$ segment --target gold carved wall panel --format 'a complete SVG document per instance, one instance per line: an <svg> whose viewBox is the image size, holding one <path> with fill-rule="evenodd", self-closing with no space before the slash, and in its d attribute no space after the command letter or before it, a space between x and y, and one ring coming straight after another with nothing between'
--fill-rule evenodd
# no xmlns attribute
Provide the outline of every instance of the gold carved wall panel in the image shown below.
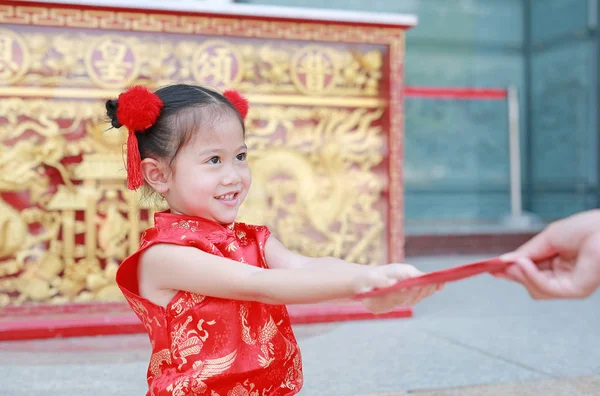
<svg viewBox="0 0 600 396"><path fill-rule="evenodd" d="M196 83L218 88L232 87L253 93L327 95L366 97L375 97L379 94L382 74L383 54L381 48L366 51L350 50L342 46L289 42L228 40L211 38L167 37L155 34L125 35L90 33L83 31L68 32L56 31L48 32L42 29L12 30L2 28L0 32L0 83L10 83L12 93L20 88L30 95L48 92L48 88L74 89L119 90L125 86L142 84L155 88L174 82ZM96 95L106 93L95 91Z"/></svg>
<svg viewBox="0 0 600 396"><path fill-rule="evenodd" d="M0 6L0 86L0 305L34 302L55 303L121 300L121 294L113 280L121 260L137 249L141 232L150 225L153 213L165 205L126 190L122 152L127 132L108 128L103 109L104 100L133 84L145 84L154 88L174 82L198 83L219 89L236 87L248 95L253 104L247 120L249 156L254 181L239 220L268 226L290 249L312 256L330 255L369 265L402 259L401 202L390 203L401 195L401 131L398 97L387 93L402 60L402 30L390 30L387 36L365 27L362 43L355 27L338 27L337 40L325 42L304 41L327 27L306 25L306 30L271 22L227 20L217 26L218 18L116 12L112 11ZM126 25L125 32L115 30Z"/></svg>

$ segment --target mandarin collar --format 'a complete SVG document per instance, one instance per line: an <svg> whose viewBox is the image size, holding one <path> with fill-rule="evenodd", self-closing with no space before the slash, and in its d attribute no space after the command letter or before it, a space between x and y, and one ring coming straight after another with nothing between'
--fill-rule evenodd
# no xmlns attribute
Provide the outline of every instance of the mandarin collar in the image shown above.
<svg viewBox="0 0 600 396"><path fill-rule="evenodd" d="M158 212L154 214L154 224L159 229L168 229L177 228L189 230L194 233L199 232L210 240L215 243L224 242L232 237L235 238L234 228L235 222L224 225L214 221L199 217L172 213L168 211Z"/></svg>

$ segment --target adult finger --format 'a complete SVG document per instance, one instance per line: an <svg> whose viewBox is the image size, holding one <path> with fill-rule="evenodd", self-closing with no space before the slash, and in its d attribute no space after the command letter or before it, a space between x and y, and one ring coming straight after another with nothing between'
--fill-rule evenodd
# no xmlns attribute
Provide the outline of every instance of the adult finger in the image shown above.
<svg viewBox="0 0 600 396"><path fill-rule="evenodd" d="M517 263L518 267L522 272L524 280L524 284L532 295L532 297L540 299L545 298L562 298L567 297L568 292L557 280L552 278L550 271L541 271L531 260L525 259L520 259ZM566 279L563 279L563 285L569 281L570 273L565 272L561 275Z"/></svg>
<svg viewBox="0 0 600 396"><path fill-rule="evenodd" d="M513 265L506 271L510 274L511 280L520 284L525 288L532 298L536 299L540 299L546 296L527 278L522 268L517 264L522 260L529 260L526 258L521 258Z"/></svg>
<svg viewBox="0 0 600 396"><path fill-rule="evenodd" d="M514 251L515 259L518 259L519 257L526 256L535 261L536 260L557 252L550 238L552 234L552 224L545 229L523 244Z"/></svg>

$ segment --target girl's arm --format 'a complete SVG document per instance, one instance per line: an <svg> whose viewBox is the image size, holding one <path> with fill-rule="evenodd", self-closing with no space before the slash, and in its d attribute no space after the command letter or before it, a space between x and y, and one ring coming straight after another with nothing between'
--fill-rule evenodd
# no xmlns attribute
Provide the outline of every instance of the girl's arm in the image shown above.
<svg viewBox="0 0 600 396"><path fill-rule="evenodd" d="M366 266L345 261L337 258L331 257L313 258L304 256L290 251L278 240L271 235L266 242L265 247L265 257L269 268L276 269L314 269L335 271L337 272L341 271L354 273L358 273L366 268Z"/></svg>
<svg viewBox="0 0 600 396"><path fill-rule="evenodd" d="M357 294L374 288L391 286L399 279L405 277L405 272L395 266L373 267L362 267L347 271L342 271L309 266L308 268L294 267L288 268L262 269L204 252L196 248L166 244L159 244L149 248L141 257L139 271L139 282L156 290L182 290L215 297L238 300L250 300L273 304L286 304L311 303L351 297ZM270 252L272 244L266 243L265 252L269 257L278 251ZM285 255L293 255L290 251L278 253ZM297 261L298 257L287 256L291 260Z"/></svg>
<svg viewBox="0 0 600 396"><path fill-rule="evenodd" d="M313 270L317 269L337 274L358 274L366 268L372 268L331 257L317 258L310 258L292 252L287 249L274 237L270 236L265 245L265 254L267 263L269 268L282 269L308 269ZM401 305L409 306L414 305L421 300L430 296L436 292L442 289L442 285L434 285L402 291L391 294L373 298L369 298L362 301L365 306L374 313L380 313L388 311L396 306ZM401 276L395 279L402 279L414 277L423 274L413 266L405 264L391 264L389 265L374 267L383 271L392 268Z"/></svg>

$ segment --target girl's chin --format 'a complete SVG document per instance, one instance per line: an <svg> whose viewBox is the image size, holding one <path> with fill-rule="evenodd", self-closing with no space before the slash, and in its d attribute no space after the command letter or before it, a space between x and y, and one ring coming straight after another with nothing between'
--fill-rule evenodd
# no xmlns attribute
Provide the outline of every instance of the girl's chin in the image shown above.
<svg viewBox="0 0 600 396"><path fill-rule="evenodd" d="M217 222L224 225L230 224L236 221L237 215L237 210L236 213L234 215L218 216L217 216L214 218L216 222Z"/></svg>

